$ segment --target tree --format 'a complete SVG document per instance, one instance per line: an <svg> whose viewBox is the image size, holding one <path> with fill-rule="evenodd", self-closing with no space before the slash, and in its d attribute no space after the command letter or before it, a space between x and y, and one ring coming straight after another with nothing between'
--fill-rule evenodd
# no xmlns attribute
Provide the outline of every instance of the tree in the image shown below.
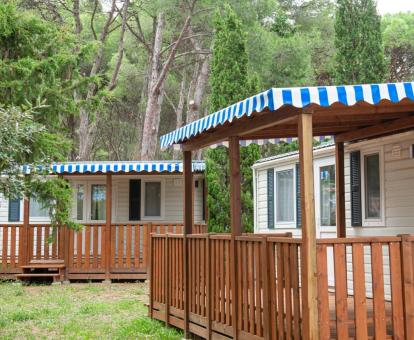
<svg viewBox="0 0 414 340"><path fill-rule="evenodd" d="M0 173L8 175L0 177L0 192L6 197L17 199L24 197L35 197L49 212L52 227L57 227L63 225L74 228L79 228L78 224L71 221L70 216L72 201L72 191L69 185L63 178L50 178L50 163L56 161L63 161L71 145L62 135L50 133L42 124L36 122L35 117L38 113L32 108L22 110L18 107L10 107L0 109L0 163ZM24 176L23 166L30 168L30 176Z"/></svg>
<svg viewBox="0 0 414 340"><path fill-rule="evenodd" d="M242 99L258 90L257 78L248 75L248 59L246 47L246 36L241 21L229 5L225 5L221 13L217 11L215 19L215 32L210 82L211 86L210 107L212 112L216 111ZM208 199L209 213L209 230L214 231L227 231L230 225L228 158L228 151L222 147L209 150L206 154L206 176L209 195ZM241 171L242 177L241 181L242 201L242 219L245 230L251 231L253 226L252 175L251 165L260 157L258 146L252 145L241 149Z"/></svg>
<svg viewBox="0 0 414 340"><path fill-rule="evenodd" d="M76 45L76 39L71 33L35 16L33 13L19 11L12 1L0 4L0 95L2 106L15 106L28 105L37 106L41 101L44 105L38 108L39 114L35 117L37 121L48 125L49 129L54 131L65 132L65 125L61 123L69 116L78 110L71 93L76 89L80 91L83 83L83 78L79 71L80 60L84 57L85 50L79 50L75 53L73 49ZM73 70L70 80L67 76L69 69Z"/></svg>
<svg viewBox="0 0 414 340"><path fill-rule="evenodd" d="M385 53L389 63L387 80L395 82L408 81L412 81L414 77L414 13L399 13L394 15L389 14L384 16L382 22L383 34Z"/></svg>
<svg viewBox="0 0 414 340"><path fill-rule="evenodd" d="M384 81L385 71L385 62L381 36L380 17L377 12L376 8L376 4L374 0L338 0L338 4L336 12L335 33L335 44L337 51L335 59L336 61L336 73L335 77L337 83L372 83Z"/></svg>

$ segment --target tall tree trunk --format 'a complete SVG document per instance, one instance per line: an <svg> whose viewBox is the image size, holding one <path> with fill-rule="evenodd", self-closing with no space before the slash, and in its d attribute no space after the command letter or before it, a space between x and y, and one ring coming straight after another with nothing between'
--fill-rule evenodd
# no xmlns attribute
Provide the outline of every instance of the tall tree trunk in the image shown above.
<svg viewBox="0 0 414 340"><path fill-rule="evenodd" d="M175 110L176 114L176 129L180 128L183 124L183 115L185 100L185 94L186 78L184 73L180 86L179 101L177 106ZM173 159L179 159L182 153L180 150L173 149Z"/></svg>
<svg viewBox="0 0 414 340"><path fill-rule="evenodd" d="M190 14L186 19L181 32L178 38L174 44L165 62L161 69L161 60L162 34L164 23L164 14L160 13L157 18L156 31L152 50L151 73L149 90L146 110L145 113L141 152L141 160L149 160L154 159L156 153L160 118L161 108L163 100L165 81L174 59L178 48L188 28L191 18Z"/></svg>
<svg viewBox="0 0 414 340"><path fill-rule="evenodd" d="M158 130L156 126L157 120L157 114L159 117L162 102L158 100L160 96L160 90L156 88L160 65L160 55L162 44L162 36L164 25L164 13L158 13L152 52L148 91L147 103L145 112L143 130L142 138L141 155L141 160L151 160L155 155L157 134L158 136Z"/></svg>

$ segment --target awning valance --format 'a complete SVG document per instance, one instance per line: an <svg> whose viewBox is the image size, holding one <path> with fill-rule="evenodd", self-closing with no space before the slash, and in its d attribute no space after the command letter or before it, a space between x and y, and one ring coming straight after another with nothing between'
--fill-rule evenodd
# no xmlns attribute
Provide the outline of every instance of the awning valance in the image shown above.
<svg viewBox="0 0 414 340"><path fill-rule="evenodd" d="M72 162L56 164L51 165L51 172L57 174L107 173L181 173L183 170L183 165L181 161L156 161L150 162L136 161L134 162ZM205 163L202 161L194 161L192 164L192 168L193 172L203 172L205 169ZM23 173L31 173L31 166L23 166ZM37 167L37 169L42 170L42 167Z"/></svg>
<svg viewBox="0 0 414 340"><path fill-rule="evenodd" d="M404 99L409 99L414 101L414 82L407 82L405 83L369 84L361 85L328 86L314 87L280 88L273 88L239 102L184 126L161 137L160 144L161 148L165 148L184 141L216 127L228 123L246 116L249 117L266 109L270 111L275 111L279 109L283 106L292 106L296 108L304 108L312 104L322 107L328 107L335 103L340 103L345 106L353 106L358 103L364 103L375 105L384 100L394 103L398 103Z"/></svg>

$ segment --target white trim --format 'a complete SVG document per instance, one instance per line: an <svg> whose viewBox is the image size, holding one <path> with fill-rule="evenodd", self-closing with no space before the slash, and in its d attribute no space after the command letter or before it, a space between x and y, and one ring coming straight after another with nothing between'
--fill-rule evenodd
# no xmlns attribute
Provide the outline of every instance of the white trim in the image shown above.
<svg viewBox="0 0 414 340"><path fill-rule="evenodd" d="M361 197L362 219L362 227L378 227L385 226L385 185L384 176L384 146L382 145L372 148L364 148L360 150L361 154ZM374 154L379 154L380 189L380 214L382 216L378 219L372 218L366 218L366 202L365 175L365 156L373 155Z"/></svg>
<svg viewBox="0 0 414 340"><path fill-rule="evenodd" d="M274 211L275 229L296 228L296 203L295 205L296 199L296 167L294 163L293 165L289 165L281 166L274 170L274 191L275 195L274 204ZM277 173L280 172L286 171L288 170L292 170L292 174L293 178L292 182L293 198L293 221L278 221L277 218L278 207L277 204L278 199L277 198L278 187L277 182Z"/></svg>
<svg viewBox="0 0 414 340"><path fill-rule="evenodd" d="M146 178L147 179L141 179L141 220L163 220L165 215L165 179L160 179L154 178L150 179ZM161 200L160 204L161 204L160 210L161 214L160 216L146 216L145 213L145 184L150 182L154 182L161 183Z"/></svg>
<svg viewBox="0 0 414 340"><path fill-rule="evenodd" d="M256 180L257 182L257 170L255 169L253 169L253 179L252 177L253 183L253 208L254 228L254 232L258 232L257 217L257 194L256 190L257 186ZM207 202L206 203L207 205Z"/></svg>
<svg viewBox="0 0 414 340"><path fill-rule="evenodd" d="M314 194L315 202L315 214L317 233L317 237L321 237L322 232L336 232L336 226L321 226L321 214L320 195L320 191L321 187L320 182L320 167L333 166L335 167L335 158L331 156L327 156L327 157L319 159L314 160L314 178L315 196ZM336 185L335 187L335 196L336 194ZM336 183L336 176L335 178L335 185Z"/></svg>

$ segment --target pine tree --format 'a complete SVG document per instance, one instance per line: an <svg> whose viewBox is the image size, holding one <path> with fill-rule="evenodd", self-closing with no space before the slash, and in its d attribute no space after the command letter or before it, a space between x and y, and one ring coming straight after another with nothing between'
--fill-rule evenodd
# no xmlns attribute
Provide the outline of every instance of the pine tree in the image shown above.
<svg viewBox="0 0 414 340"><path fill-rule="evenodd" d="M377 12L376 8L376 4L374 0L338 0L338 5L336 13L335 32L336 36L335 41L335 45L337 50L336 59L336 82L342 84L371 83L380 82L384 80L386 67L382 42L380 23L380 17Z"/></svg>
<svg viewBox="0 0 414 340"><path fill-rule="evenodd" d="M211 87L210 107L212 112L228 106L253 94L258 92L258 81L256 76L248 76L248 58L246 48L246 37L240 20L229 5L225 5L222 13L217 12L215 20L215 35L210 79ZM208 189L209 225L209 231L220 232L229 230L230 223L228 159L228 150L222 147L210 150L206 153L206 172ZM251 165L261 156L257 145L241 148L241 167L242 181L241 185L242 215L243 228L247 231L251 231L253 227L253 201L252 174Z"/></svg>

